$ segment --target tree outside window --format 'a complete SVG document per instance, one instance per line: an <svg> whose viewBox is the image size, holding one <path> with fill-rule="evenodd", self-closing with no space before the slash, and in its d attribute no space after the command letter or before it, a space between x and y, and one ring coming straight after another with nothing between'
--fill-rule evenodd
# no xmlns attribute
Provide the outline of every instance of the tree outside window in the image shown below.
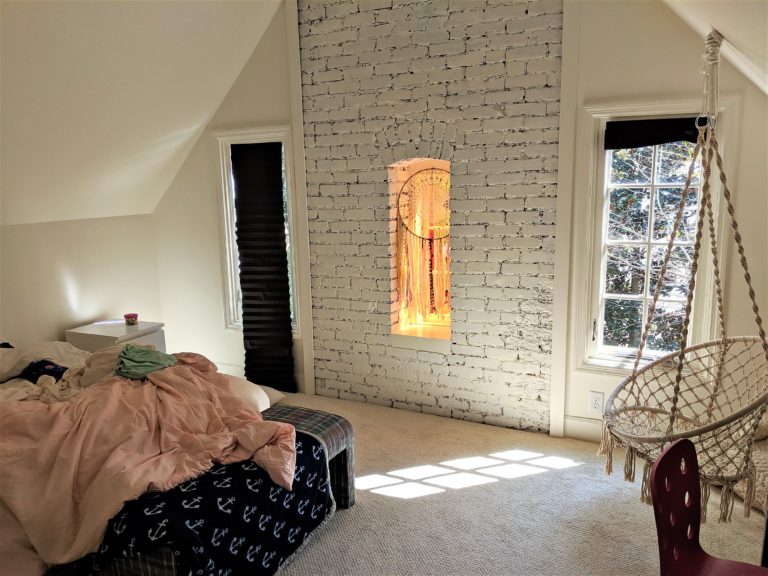
<svg viewBox="0 0 768 576"><path fill-rule="evenodd" d="M655 289L695 146L691 142L681 141L660 145L607 151L605 201L606 215L602 249L600 319L595 335L600 348L613 352L624 350L629 353L638 347ZM697 162L682 219L649 332L646 348L651 353L669 352L678 348L685 310L697 217L701 170Z"/></svg>

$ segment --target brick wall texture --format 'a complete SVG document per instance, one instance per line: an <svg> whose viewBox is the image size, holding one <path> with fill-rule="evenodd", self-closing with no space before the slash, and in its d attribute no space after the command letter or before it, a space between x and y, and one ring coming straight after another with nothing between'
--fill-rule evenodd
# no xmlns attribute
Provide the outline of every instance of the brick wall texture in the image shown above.
<svg viewBox="0 0 768 576"><path fill-rule="evenodd" d="M299 19L309 218L316 387L316 393L516 428L549 430L549 414L553 276L562 25L561 0L299 0ZM449 354L396 346L390 334L391 278L387 164L413 157L441 158L451 162L452 334Z"/></svg>

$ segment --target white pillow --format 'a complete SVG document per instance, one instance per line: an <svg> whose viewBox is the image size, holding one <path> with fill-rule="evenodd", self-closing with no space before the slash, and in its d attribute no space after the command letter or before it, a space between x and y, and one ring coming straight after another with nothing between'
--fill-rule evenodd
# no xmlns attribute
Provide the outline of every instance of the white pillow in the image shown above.
<svg viewBox="0 0 768 576"><path fill-rule="evenodd" d="M273 388L263 385L259 385L261 389L265 392L269 399L270 405L276 405L285 398L285 394Z"/></svg>
<svg viewBox="0 0 768 576"><path fill-rule="evenodd" d="M231 391L234 395L254 408L258 411L262 412L270 407L270 398L266 392L258 385L252 383L245 379L234 376L228 374L224 374L229 382Z"/></svg>

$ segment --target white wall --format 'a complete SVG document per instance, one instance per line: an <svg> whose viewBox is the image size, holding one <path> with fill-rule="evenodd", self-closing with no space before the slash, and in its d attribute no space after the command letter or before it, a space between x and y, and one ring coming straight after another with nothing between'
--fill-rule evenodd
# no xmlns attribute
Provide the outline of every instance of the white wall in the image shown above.
<svg viewBox="0 0 768 576"><path fill-rule="evenodd" d="M1 290L2 298L3 337L16 344L64 339L64 330L106 318L119 318L126 312L137 312L142 320L161 321L153 217L145 215L37 224L2 226L0 259L3 269Z"/></svg>
<svg viewBox="0 0 768 576"><path fill-rule="evenodd" d="M224 369L236 372L242 369L244 358L242 332L225 329L224 300L224 273L220 201L221 189L218 179L218 153L212 132L227 129L261 127L290 124L291 116L285 5L281 5L257 47L228 94L213 117L153 214L156 230L160 289L168 350L192 350L205 354Z"/></svg>
<svg viewBox="0 0 768 576"><path fill-rule="evenodd" d="M553 373L553 397L562 396L553 407L553 420L565 418L565 433L597 438L601 415L586 410L589 390L601 391L608 395L629 372L615 371L609 375L578 368L583 356L577 344L577 332L586 329L577 314L587 288L580 279L581 252L587 249L583 223L589 209L586 205L589 196L591 156L594 145L591 134L592 119L585 109L585 105L689 99L699 100L702 90L702 64L703 40L661 2L616 2L585 1L565 3L564 52L559 201L558 206L558 273L565 272L558 280L555 297L562 305L555 310L555 364L561 368ZM753 282L761 309L768 315L768 241L765 215L768 210L765 184L768 179L767 157L768 97L724 60L720 72L721 95L730 99L731 110L725 112L723 128L730 134L724 153L738 218L753 273ZM746 288L732 246L727 259L726 312L730 334L756 334L756 329L747 303Z"/></svg>

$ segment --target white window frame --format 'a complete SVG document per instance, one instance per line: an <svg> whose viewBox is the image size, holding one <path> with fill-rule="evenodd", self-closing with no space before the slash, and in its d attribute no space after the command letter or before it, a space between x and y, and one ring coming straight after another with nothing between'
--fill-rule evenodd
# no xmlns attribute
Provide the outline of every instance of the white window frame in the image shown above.
<svg viewBox="0 0 768 576"><path fill-rule="evenodd" d="M231 163L231 145L236 144L267 143L281 142L283 149L285 168L285 181L288 219L287 220L288 237L292 247L289 265L292 281L292 292L291 296L294 314L292 328L294 338L300 338L301 332L299 305L300 299L299 294L300 288L298 278L296 231L293 184L293 149L290 135L291 131L289 126L277 126L266 128L243 129L214 132L218 148L222 219L222 238L224 271L224 300L226 329L242 331L241 304L238 255L236 237L235 194Z"/></svg>
<svg viewBox="0 0 768 576"><path fill-rule="evenodd" d="M588 298L573 300L577 310L578 327L575 333L576 369L606 373L626 374L632 367L636 355L634 351L611 353L597 348L598 339L592 340L595 319L597 322L597 330L601 329L601 285L603 236L606 232L605 180L606 174L604 140L605 126L609 120L648 120L668 117L697 116L700 108L700 100L687 100L608 105L584 105L592 120L593 145L590 162L587 218L584 241L585 248L575 264L581 268L579 285L584 286ZM713 273L708 239L703 237L688 341L695 343L716 339L718 329L714 285L709 280ZM712 177L711 185L721 272L725 278L727 250L721 249L727 225L718 216L720 209L720 184L718 178ZM718 121L718 130L722 142L728 115L721 111ZM649 353L646 349L641 365L651 361L664 354ZM732 106L733 99L721 98L722 111ZM704 235L709 237L705 223Z"/></svg>

